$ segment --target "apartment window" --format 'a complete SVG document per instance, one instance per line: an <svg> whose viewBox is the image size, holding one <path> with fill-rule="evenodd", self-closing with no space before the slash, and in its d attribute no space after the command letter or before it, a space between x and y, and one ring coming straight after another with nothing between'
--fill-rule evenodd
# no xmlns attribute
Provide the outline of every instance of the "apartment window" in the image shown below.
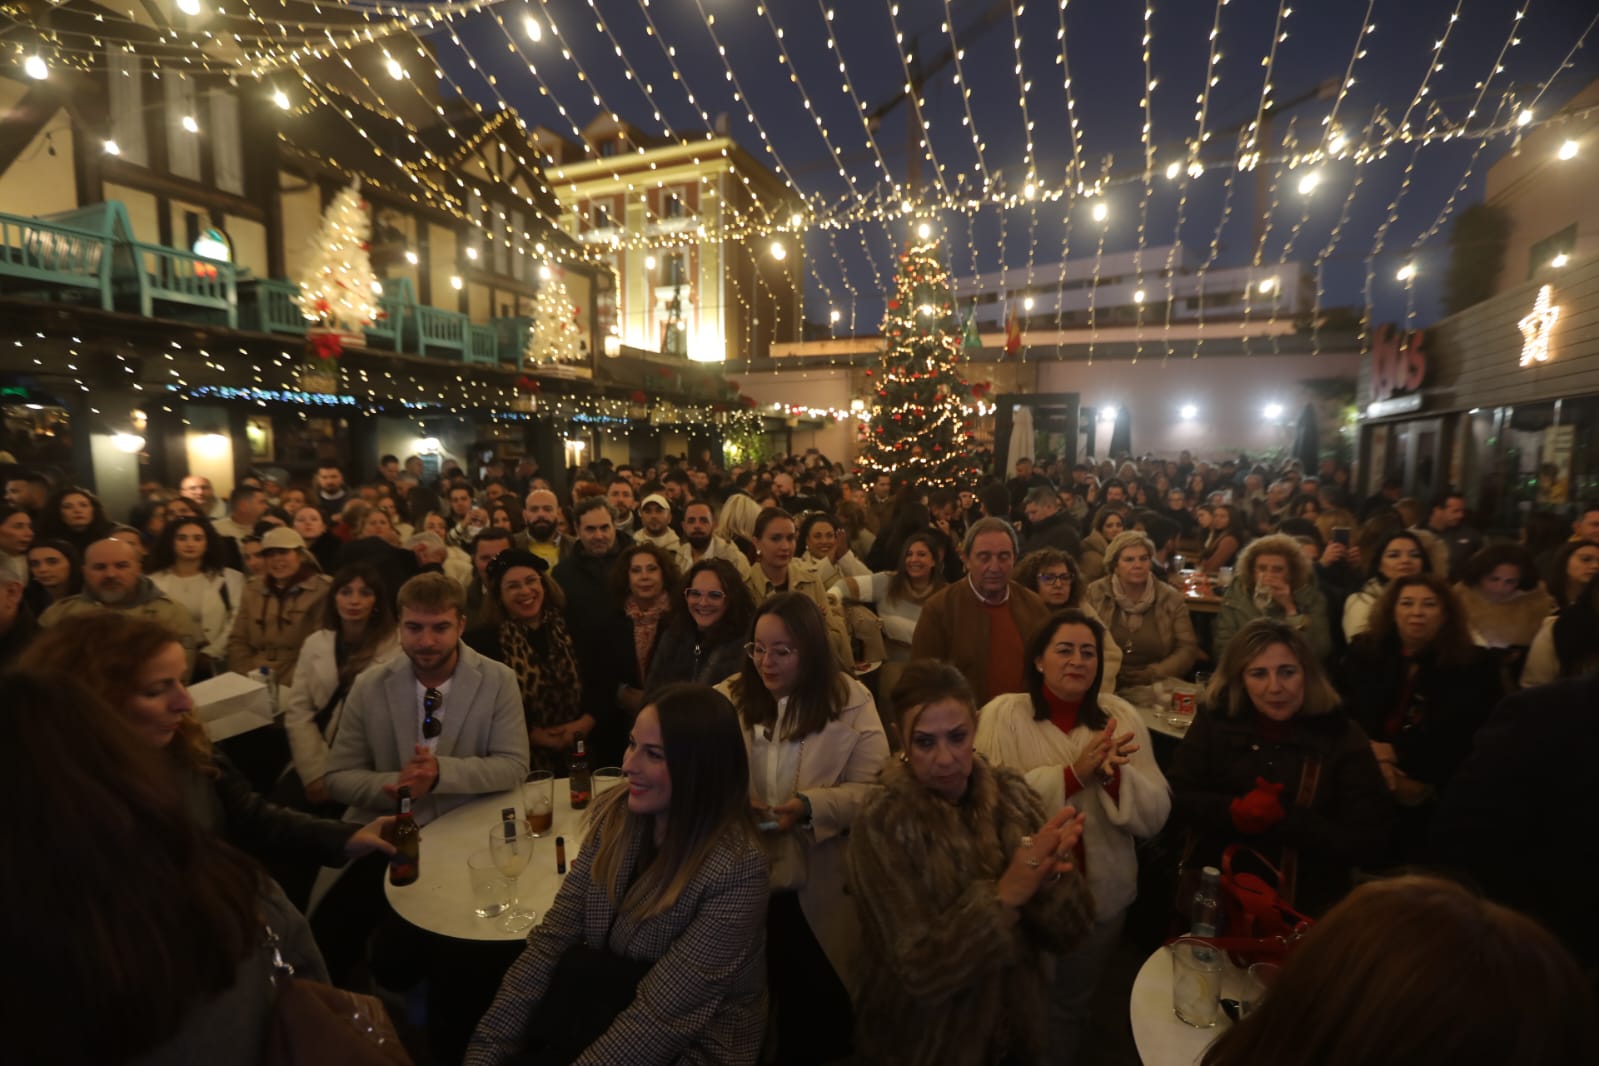
<svg viewBox="0 0 1599 1066"><path fill-rule="evenodd" d="M165 91L165 105L167 161L169 173L194 181L201 180L200 134L189 130L183 122L186 118L198 124L202 117L196 113L196 93L194 83L185 77L170 76L161 80Z"/></svg>
<svg viewBox="0 0 1599 1066"><path fill-rule="evenodd" d="M685 255L681 252L669 254L665 258L661 284L669 286L678 286L687 284L688 280Z"/></svg>
<svg viewBox="0 0 1599 1066"><path fill-rule="evenodd" d="M590 217L591 227L595 229L606 229L611 227L611 222L609 208L604 205L593 205L590 210Z"/></svg>
<svg viewBox="0 0 1599 1066"><path fill-rule="evenodd" d="M616 156L620 150L620 144L618 140L614 138L604 140L598 145L599 155L603 158L610 158Z"/></svg>
<svg viewBox="0 0 1599 1066"><path fill-rule="evenodd" d="M210 120L206 135L212 147L215 184L219 189L242 196L245 192L242 134L239 123L239 107L237 97L226 90L213 90L208 95Z"/></svg>
<svg viewBox="0 0 1599 1066"><path fill-rule="evenodd" d="M1556 233L1533 244L1530 249L1527 276L1531 278L1550 266L1556 257L1563 254L1568 255L1574 250L1577 232L1576 224L1572 224Z"/></svg>
<svg viewBox="0 0 1599 1066"><path fill-rule="evenodd" d="M143 84L140 60L138 56L121 48L110 48L107 53L107 68L110 103L110 133L119 150L120 158L141 166L148 166L149 162L143 100Z"/></svg>
<svg viewBox="0 0 1599 1066"><path fill-rule="evenodd" d="M675 192L666 194L662 207L662 217L666 219L680 219L685 217L685 205L681 196Z"/></svg>

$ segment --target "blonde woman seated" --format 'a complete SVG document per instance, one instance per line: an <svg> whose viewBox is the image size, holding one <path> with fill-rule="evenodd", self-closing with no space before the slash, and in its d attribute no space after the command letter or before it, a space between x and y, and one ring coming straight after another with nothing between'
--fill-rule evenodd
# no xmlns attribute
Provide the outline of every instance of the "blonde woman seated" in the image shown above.
<svg viewBox="0 0 1599 1066"><path fill-rule="evenodd" d="M1171 791L1154 757L1148 730L1136 708L1103 690L1105 630L1098 619L1069 608L1053 615L1030 640L1026 653L1027 692L1002 695L986 704L979 715L976 748L992 765L1020 771L1049 810L1070 803L1083 813L1082 866L1095 902L1097 921L1074 952L1058 960L1051 1002L1051 1051L1060 1061L1073 1062L1100 976L1122 932L1126 911L1136 895L1138 866L1134 839L1154 837L1164 825L1171 808Z"/></svg>
<svg viewBox="0 0 1599 1066"><path fill-rule="evenodd" d="M882 794L855 820L847 853L847 879L863 925L863 980L857 1003L859 1060L881 1066L977 1066L994 1063L1042 1064L1059 1058L1046 1036L1049 955L1072 953L1094 927L1092 896L1073 859L1085 822L1071 806L1050 812L1017 770L993 766L973 748L978 725L972 690L959 669L924 658L908 664L891 696L905 752L882 771Z"/></svg>
<svg viewBox="0 0 1599 1066"><path fill-rule="evenodd" d="M1145 533L1129 530L1115 537L1106 554L1108 574L1089 586L1086 600L1106 626L1108 643L1113 641L1124 654L1117 683L1122 687L1152 684L1156 679L1182 677L1198 659L1198 641L1182 594L1153 575L1154 544Z"/></svg>
<svg viewBox="0 0 1599 1066"><path fill-rule="evenodd" d="M1302 631L1318 659L1326 663L1333 649L1329 611L1310 563L1296 538L1276 533L1250 542L1239 558L1238 577L1226 591L1217 619L1214 638L1214 656L1219 660L1232 637L1249 622L1262 616L1282 621Z"/></svg>

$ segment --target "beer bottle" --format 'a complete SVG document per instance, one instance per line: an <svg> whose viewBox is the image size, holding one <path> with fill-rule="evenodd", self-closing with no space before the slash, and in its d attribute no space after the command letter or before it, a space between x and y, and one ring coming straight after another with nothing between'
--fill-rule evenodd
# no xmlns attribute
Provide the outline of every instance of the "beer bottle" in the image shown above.
<svg viewBox="0 0 1599 1066"><path fill-rule="evenodd" d="M398 792L398 809L393 831L393 840L396 850L390 861L390 883L396 886L410 885L418 879L420 863L419 830L415 822L411 809L412 798L409 786L402 786Z"/></svg>
<svg viewBox="0 0 1599 1066"><path fill-rule="evenodd" d="M573 810L586 809L591 797L591 774L583 735L578 733L575 737L575 749L570 765L570 804Z"/></svg>

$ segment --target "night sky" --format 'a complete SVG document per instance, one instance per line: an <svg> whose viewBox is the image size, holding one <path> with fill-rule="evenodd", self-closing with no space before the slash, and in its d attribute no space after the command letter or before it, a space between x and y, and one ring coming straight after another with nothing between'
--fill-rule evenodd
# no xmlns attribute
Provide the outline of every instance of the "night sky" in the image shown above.
<svg viewBox="0 0 1599 1066"><path fill-rule="evenodd" d="M656 0L646 8L660 34L649 35L642 0L558 0L547 5L498 4L504 29L486 12L457 23L461 49L442 33L429 37L454 82L491 107L497 91L532 122L568 135L596 115L590 85L607 107L651 135L693 135L725 112L735 139L821 206L890 194L827 40L831 28L856 97L869 109L892 97L904 83L889 6L881 0L780 0L763 14L752 0ZM1262 247L1256 244L1256 187L1255 174L1238 174L1225 226L1216 240L1238 127L1255 119L1279 4L1274 0L1232 0L1220 8L1219 61L1206 112L1203 177L1168 181L1161 172L1196 134L1196 96L1204 86L1216 5L1206 0L1149 0L1156 174L1144 219L1144 245L1170 245L1185 192L1181 241L1218 267L1280 262L1292 238L1291 259L1308 265L1324 253L1325 307L1360 306L1375 238L1412 162L1411 179L1374 265L1373 318L1427 324L1440 316L1438 282L1446 262L1448 221L1415 253L1419 271L1410 304L1394 275L1465 176L1478 142L1468 137L1415 149L1400 142L1375 163L1329 162L1309 202L1296 188L1302 174L1273 162L1291 125L1302 150L1319 142L1332 99L1286 104L1344 76L1364 22L1367 0L1288 2L1271 78L1278 114L1262 165L1279 201ZM1499 119L1500 131L1482 150L1453 210L1480 200L1486 167L1512 148L1514 114L1534 99L1599 13L1592 0L1375 0L1354 84L1338 108L1338 124L1356 144L1379 106L1397 126L1433 61L1442 63L1410 117L1413 127L1462 122L1490 74L1473 130ZM1104 253L1138 248L1142 180L1143 7L1127 0L1071 0L1063 15L1083 174L1091 181L1109 166L1108 222L1095 224L1081 199L938 216L956 273L1059 262L1065 240L1073 257ZM894 253L907 227L898 217L807 234L807 318L825 323L830 306L842 311L841 331L876 332ZM1018 193L1026 180L1026 150L1010 15L985 30L961 37L961 66L987 172ZM1061 187L1072 161L1056 0L1029 0L1017 14L1038 178L1045 187ZM947 182L981 186L982 176L952 64L932 75L924 92L932 145ZM964 31L993 6L993 0L909 0L899 5L898 28L928 62L950 45L943 21ZM1542 121L1598 73L1595 32L1536 104ZM903 103L885 118L874 139L896 183L905 180L907 107ZM528 12L552 15L561 31L532 44L522 28ZM1364 174L1336 242L1327 246L1359 168ZM768 16L781 30L798 84L791 82ZM602 19L637 76L633 80L597 20ZM840 178L826 142L835 146L854 182ZM663 44L672 47L684 80L675 81ZM807 96L827 131L826 141L803 104ZM1493 68L1513 29L1521 41ZM765 131L775 155L765 151L748 109ZM746 94L737 102L727 65ZM932 166L923 164L923 186L932 186ZM590 76L584 83L563 45ZM526 69L533 61L549 95ZM718 55L707 15L727 55ZM524 59L508 51L508 30Z"/></svg>

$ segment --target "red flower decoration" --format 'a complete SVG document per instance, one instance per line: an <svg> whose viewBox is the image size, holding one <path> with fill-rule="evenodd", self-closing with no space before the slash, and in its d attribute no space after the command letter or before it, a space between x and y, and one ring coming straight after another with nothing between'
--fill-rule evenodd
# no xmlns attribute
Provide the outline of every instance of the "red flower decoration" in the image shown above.
<svg viewBox="0 0 1599 1066"><path fill-rule="evenodd" d="M641 389L634 389L630 395L631 402L635 404L641 404L645 402L647 398L646 393Z"/></svg>
<svg viewBox="0 0 1599 1066"><path fill-rule="evenodd" d="M521 391L532 394L540 393L542 387L542 382L537 379L527 375L521 375L517 380L516 385Z"/></svg>
<svg viewBox="0 0 1599 1066"><path fill-rule="evenodd" d="M318 358L325 360L335 359L342 355L344 350L343 337L335 332L315 332L308 337L308 343L311 350Z"/></svg>

